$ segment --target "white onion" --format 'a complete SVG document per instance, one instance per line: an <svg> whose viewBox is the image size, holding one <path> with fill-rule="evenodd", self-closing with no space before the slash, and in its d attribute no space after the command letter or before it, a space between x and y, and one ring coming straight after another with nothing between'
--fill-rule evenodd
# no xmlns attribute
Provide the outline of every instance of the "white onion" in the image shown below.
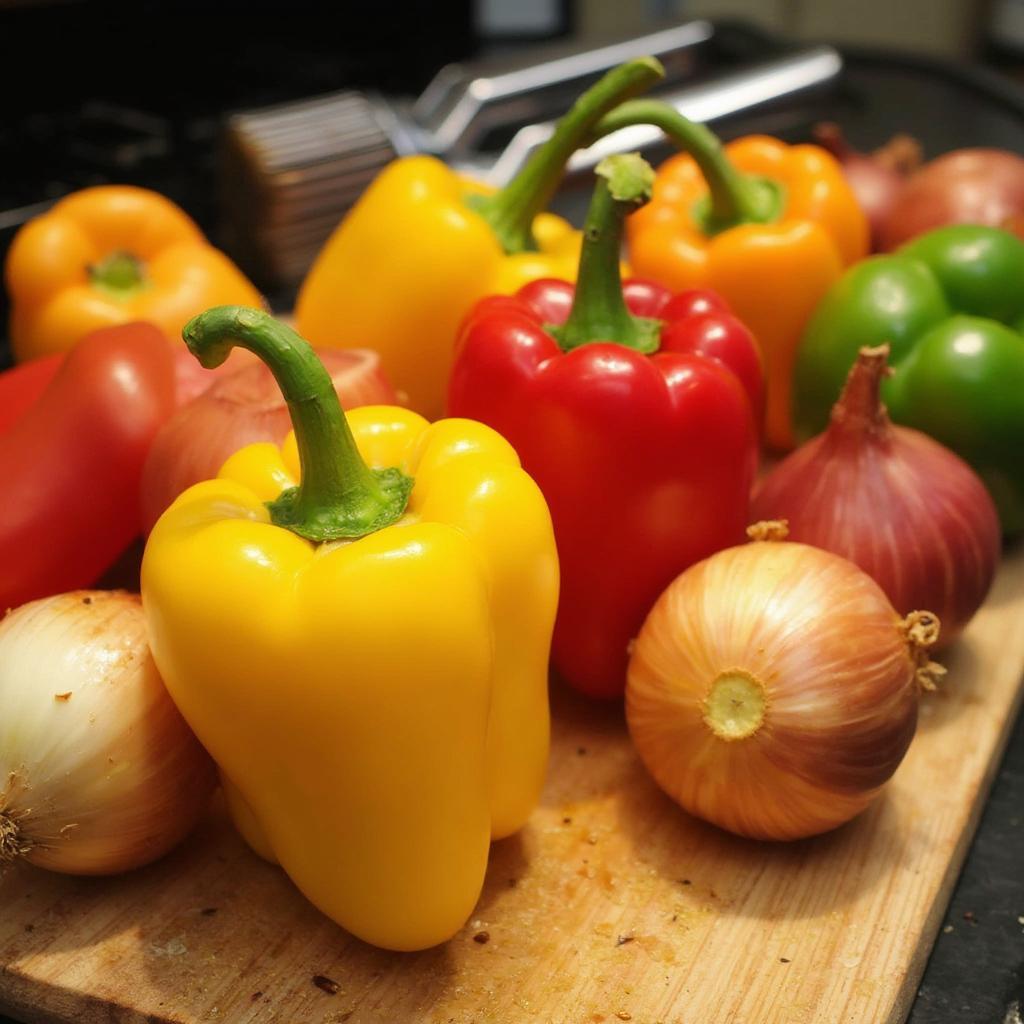
<svg viewBox="0 0 1024 1024"><path fill-rule="evenodd" d="M169 699L149 651L139 597L124 592L78 591L30 602L8 615L0 624L0 863L23 858L36 866L74 874L108 874L141 866L164 854L188 833L204 809L215 782L214 766Z"/></svg>

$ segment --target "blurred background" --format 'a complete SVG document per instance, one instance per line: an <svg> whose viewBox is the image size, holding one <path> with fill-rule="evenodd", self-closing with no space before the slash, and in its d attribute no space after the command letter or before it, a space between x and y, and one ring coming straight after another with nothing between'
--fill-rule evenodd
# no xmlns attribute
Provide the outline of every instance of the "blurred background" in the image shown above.
<svg viewBox="0 0 1024 1024"><path fill-rule="evenodd" d="M605 44L695 20L704 27L670 66L670 89L700 91L771 62L813 56L813 46L826 43L842 65L817 67L818 80L762 97L756 82L734 101L719 90L709 104L681 108L707 117L726 138L757 129L800 141L823 117L839 120L854 144L878 146L899 130L919 136L928 156L963 145L994 145L1024 151L1019 78L1024 62L1024 0L634 0L456 0L326 4L300 0L214 4L185 0L19 0L0 0L0 74L4 111L0 136L0 257L23 222L75 188L107 181L139 184L162 191L185 207L277 303L285 303L326 234L383 163L397 152L430 149L485 178L521 126L555 117L585 81L491 107L472 139L449 152L428 132L415 99L447 63L470 62L472 72L450 87L426 119L433 130L479 75Z"/></svg>

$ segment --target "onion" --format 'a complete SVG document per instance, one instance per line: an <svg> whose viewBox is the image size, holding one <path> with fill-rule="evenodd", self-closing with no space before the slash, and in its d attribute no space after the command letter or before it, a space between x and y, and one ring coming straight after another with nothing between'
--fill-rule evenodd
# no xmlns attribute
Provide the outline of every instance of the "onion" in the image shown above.
<svg viewBox="0 0 1024 1024"><path fill-rule="evenodd" d="M755 519L787 518L790 538L820 547L852 560L877 581L901 616L917 608L931 608L943 622L943 645L954 639L982 604L997 570L1001 539L998 515L986 487L970 466L951 451L919 431L892 424L880 399L880 382L887 373L888 346L862 349L832 412L830 426L776 466L755 487L751 510Z"/></svg>
<svg viewBox="0 0 1024 1024"><path fill-rule="evenodd" d="M157 672L146 641L145 622L139 597L122 592L77 591L24 604L0 622L0 845L0 864L21 859L43 868L75 874L109 874L141 866L164 854L187 834L203 812L215 782L215 767L172 703Z"/></svg>
<svg viewBox="0 0 1024 1024"><path fill-rule="evenodd" d="M233 374L244 367L256 364L259 358L242 348L234 348L223 364L211 369L204 368L189 351L182 341L179 339L171 342L175 358L176 402L177 406L183 406L204 392L219 378Z"/></svg>
<svg viewBox="0 0 1024 1024"><path fill-rule="evenodd" d="M963 149L946 154L928 163L910 177L899 195L899 201L881 226L879 234L879 249L890 252L909 239L939 226L955 223L968 223L1013 228L1024 209L1024 159L1012 153L995 149Z"/></svg>
<svg viewBox="0 0 1024 1024"><path fill-rule="evenodd" d="M877 248L882 226L892 213L898 201L908 174L920 164L921 152L919 144L908 135L897 135L886 146L870 155L854 150L846 140L839 126L831 122L817 124L812 131L815 142L833 154L841 163L845 176L870 223L873 248Z"/></svg>
<svg viewBox="0 0 1024 1024"><path fill-rule="evenodd" d="M915 732L919 686L931 687L942 670L925 653L939 631L935 617L920 611L902 622L876 583L846 559L807 545L774 540L725 549L684 571L658 599L636 639L628 671L626 710L629 729L642 760L662 789L689 812L745 837L789 840L824 832L849 820L866 806L897 768ZM759 524L752 536L785 536L778 524Z"/></svg>
<svg viewBox="0 0 1024 1024"><path fill-rule="evenodd" d="M163 511L192 484L215 477L228 457L246 445L258 442L281 443L291 428L289 411L279 388L268 368L260 361L216 379L204 392L182 407L164 424L151 446L143 470L141 484L142 528L147 535ZM330 374L343 407L348 408L371 404L393 404L396 400L395 393L384 375L377 352L366 350L317 350L319 358Z"/></svg>

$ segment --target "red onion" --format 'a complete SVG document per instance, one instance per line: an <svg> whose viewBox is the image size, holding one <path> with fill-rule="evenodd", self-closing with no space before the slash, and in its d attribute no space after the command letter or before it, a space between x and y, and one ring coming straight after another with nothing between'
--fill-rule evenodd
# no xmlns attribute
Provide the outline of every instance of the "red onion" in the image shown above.
<svg viewBox="0 0 1024 1024"><path fill-rule="evenodd" d="M224 363L213 369L204 368L189 351L181 339L171 340L175 361L176 395L177 406L181 407L202 393L220 378L231 375L244 367L258 363L258 358L248 351L238 348L234 349Z"/></svg>
<svg viewBox="0 0 1024 1024"><path fill-rule="evenodd" d="M805 542L850 559L876 580L901 616L926 607L939 616L943 645L955 637L981 605L993 579L999 558L1001 535L996 509L982 481L962 459L923 433L891 423L880 397L880 383L887 372L888 346L862 349L832 414L829 427L778 464L755 488L752 511L755 519L788 519L791 540Z"/></svg>
<svg viewBox="0 0 1024 1024"><path fill-rule="evenodd" d="M881 226L878 239L881 251L891 251L909 239L939 226L954 223L974 223L1015 230L1014 223L1020 226L1019 216L1024 213L1024 158L1005 151L994 149L963 149L946 154L928 163L909 178L900 194L898 203Z"/></svg>
<svg viewBox="0 0 1024 1024"><path fill-rule="evenodd" d="M870 154L861 153L850 146L837 124L829 122L816 125L812 133L816 143L831 152L841 163L845 176L870 223L873 249L877 249L881 229L892 214L902 191L908 174L918 166L921 156L920 145L908 135L897 135L885 147Z"/></svg>
<svg viewBox="0 0 1024 1024"><path fill-rule="evenodd" d="M209 387L175 412L158 433L148 453L141 481L142 527L147 534L165 509L191 484L215 477L227 458L246 444L266 441L280 443L292 427L287 407L271 372L258 360L229 374L217 376ZM378 353L367 350L318 350L318 356L330 374L341 402L346 409L368 404L393 404L397 398L381 367Z"/></svg>

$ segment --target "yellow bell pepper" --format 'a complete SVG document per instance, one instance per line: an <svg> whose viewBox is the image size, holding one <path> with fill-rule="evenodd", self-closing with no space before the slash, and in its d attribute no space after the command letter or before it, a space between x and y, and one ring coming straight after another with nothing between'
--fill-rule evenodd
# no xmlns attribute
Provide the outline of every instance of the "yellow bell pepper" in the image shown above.
<svg viewBox="0 0 1024 1024"><path fill-rule="evenodd" d="M280 863L304 894L329 917L367 942L397 950L423 949L449 938L469 917L482 887L490 840L517 831L537 803L548 752L547 662L558 591L557 557L547 505L510 446L490 428L464 419L429 423L408 409L366 406L343 415L329 379L310 349L293 331L257 310L221 306L196 318L185 328L186 343L206 367L220 364L234 344L249 348L270 365L289 403L295 431L283 445L253 444L228 460L218 479L192 486L162 515L148 540L142 570L142 590L154 657L177 707L221 768L233 820L257 852Z"/></svg>
<svg viewBox="0 0 1024 1024"><path fill-rule="evenodd" d="M463 316L485 294L511 294L528 281L549 276L575 280L581 236L563 219L544 213L570 156L587 138L600 117L622 100L650 86L664 74L659 62L645 57L612 70L579 99L548 140L504 189L486 196L484 187L460 177L431 156L398 158L382 172L338 226L317 257L301 287L295 309L297 330L314 345L328 347L371 347L380 352L385 371L413 409L432 419L443 413L455 337Z"/></svg>

